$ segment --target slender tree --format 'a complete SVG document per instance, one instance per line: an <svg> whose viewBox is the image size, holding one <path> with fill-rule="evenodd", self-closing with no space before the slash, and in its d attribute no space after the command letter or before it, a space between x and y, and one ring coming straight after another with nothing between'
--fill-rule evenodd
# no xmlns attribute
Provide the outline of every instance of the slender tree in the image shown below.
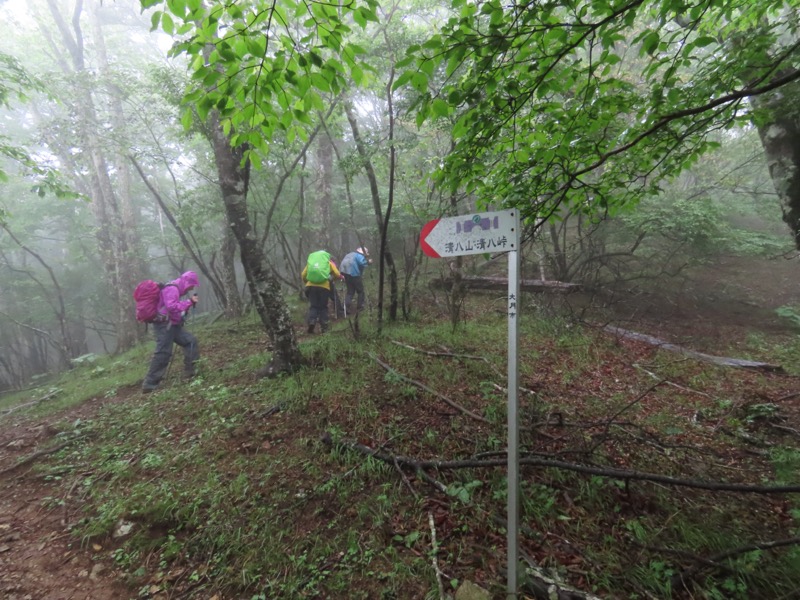
<svg viewBox="0 0 800 600"><path fill-rule="evenodd" d="M143 330L136 327L135 314L131 292L144 273L143 256L137 231L137 212L132 205L126 158L119 146L109 148L100 133L103 129L102 120L98 113L96 92L103 88L93 86L92 67L87 64L84 34L81 22L83 11L83 0L76 1L69 21L65 18L56 0L47 0L47 5L58 34L58 41L52 36L46 24L40 21L41 32L50 42L54 55L69 58L59 61L62 71L72 82L70 96L64 100L76 116L75 125L87 162L73 171L76 186L90 198L97 225L95 230L108 286L116 311L117 349L121 351L131 348L143 335ZM110 107L111 121L118 126L125 121L120 103L112 91ZM53 144L65 165L72 165L74 161L67 140ZM95 19L93 43L99 48L104 48L101 28ZM100 68L106 68L105 55L102 51L97 54L101 60Z"/></svg>

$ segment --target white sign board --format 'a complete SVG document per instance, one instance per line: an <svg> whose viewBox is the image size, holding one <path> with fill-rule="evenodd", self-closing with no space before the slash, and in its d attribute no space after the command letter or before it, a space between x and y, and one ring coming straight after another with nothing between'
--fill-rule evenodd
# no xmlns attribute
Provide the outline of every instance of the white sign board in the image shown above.
<svg viewBox="0 0 800 600"><path fill-rule="evenodd" d="M507 211L487 212L432 220L425 225L420 236L421 248L425 254L434 258L443 258L465 255L517 251L518 210L505 210Z"/></svg>

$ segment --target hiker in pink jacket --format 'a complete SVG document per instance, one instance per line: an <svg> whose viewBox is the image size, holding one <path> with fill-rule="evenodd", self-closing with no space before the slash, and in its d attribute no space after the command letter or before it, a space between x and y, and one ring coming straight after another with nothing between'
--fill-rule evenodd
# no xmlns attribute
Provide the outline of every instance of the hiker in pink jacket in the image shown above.
<svg viewBox="0 0 800 600"><path fill-rule="evenodd" d="M152 325L156 340L156 346L149 369L142 385L143 392L150 392L156 389L165 375L171 361L174 344L182 346L184 355L184 379L189 379L195 376L196 372L195 364L199 358L199 348L196 337L184 328L185 315L198 302L198 296L194 294L186 300L181 300L181 296L188 293L199 285L197 274L192 271L187 271L178 278L164 285L161 291L158 314Z"/></svg>

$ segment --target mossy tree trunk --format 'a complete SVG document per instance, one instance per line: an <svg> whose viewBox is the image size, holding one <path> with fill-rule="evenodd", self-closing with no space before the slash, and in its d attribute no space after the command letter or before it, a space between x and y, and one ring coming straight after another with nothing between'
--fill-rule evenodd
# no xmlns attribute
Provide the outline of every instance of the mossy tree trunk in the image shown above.
<svg viewBox="0 0 800 600"><path fill-rule="evenodd" d="M270 338L273 352L272 361L258 373L262 376L271 376L296 370L302 363L302 357L297 342L290 312L281 292L280 283L270 268L266 257L251 226L247 207L248 169L242 165L245 147L233 148L223 130L216 113L212 113L210 120L211 135L223 201L229 225L239 245L241 259L255 308Z"/></svg>

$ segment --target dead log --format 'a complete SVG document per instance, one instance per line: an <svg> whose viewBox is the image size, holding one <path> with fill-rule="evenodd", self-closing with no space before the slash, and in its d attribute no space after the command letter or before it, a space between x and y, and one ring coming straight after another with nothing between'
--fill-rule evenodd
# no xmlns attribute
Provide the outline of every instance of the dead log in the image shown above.
<svg viewBox="0 0 800 600"><path fill-rule="evenodd" d="M581 289L581 285L556 281L524 279L519 281L521 291L541 293L560 293L564 294L576 292ZM493 277L465 276L460 279L461 284L470 289L487 289L508 290L508 279L503 277ZM454 277L431 279L430 286L435 289L443 289L450 290L455 282Z"/></svg>
<svg viewBox="0 0 800 600"><path fill-rule="evenodd" d="M679 353L692 358L720 366L749 369L770 372L781 373L785 372L782 366L773 364L741 359L711 355L695 351L676 344L673 344L649 335L627 330L606 324L604 330L618 337L646 343L659 348Z"/></svg>

